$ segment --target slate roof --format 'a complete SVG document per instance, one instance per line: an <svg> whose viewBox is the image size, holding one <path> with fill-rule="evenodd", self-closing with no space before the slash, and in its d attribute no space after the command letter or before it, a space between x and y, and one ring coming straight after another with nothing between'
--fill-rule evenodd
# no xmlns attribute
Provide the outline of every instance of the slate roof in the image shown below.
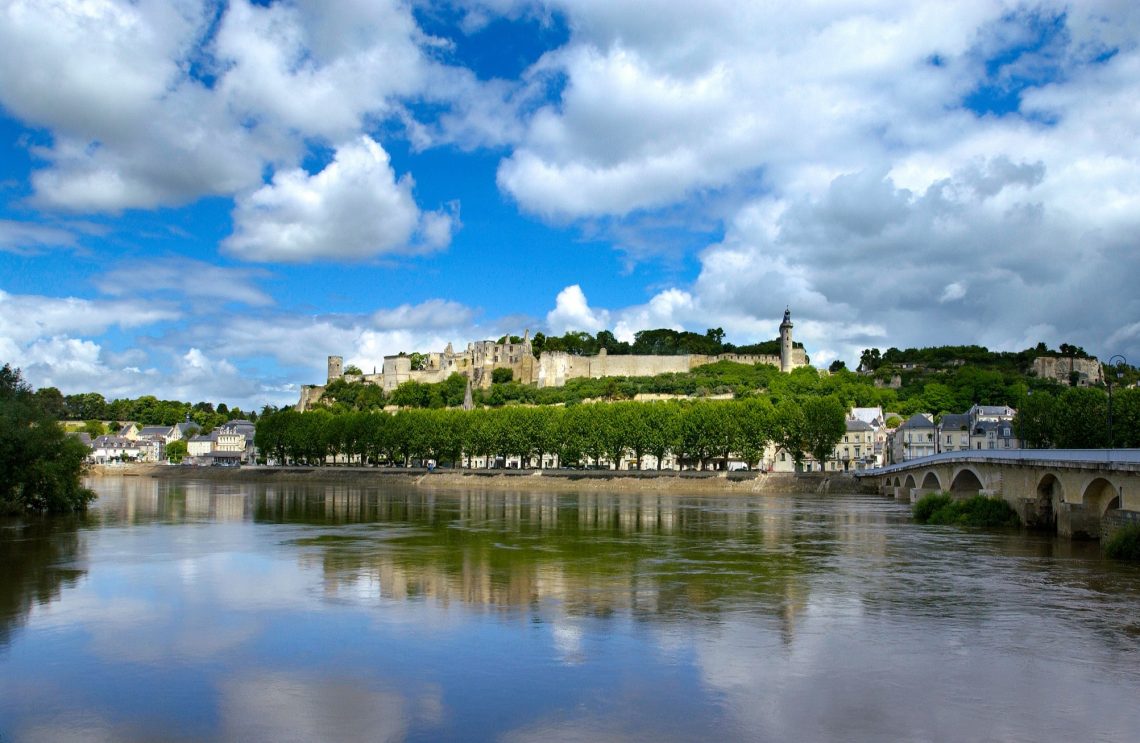
<svg viewBox="0 0 1140 743"><path fill-rule="evenodd" d="M849 432L860 432L873 431L874 429L866 422L862 420L854 420L848 419L846 422L846 430Z"/></svg>
<svg viewBox="0 0 1140 743"><path fill-rule="evenodd" d="M939 426L942 431L968 431L970 426L970 419L968 414L961 414L947 413L942 416Z"/></svg>
<svg viewBox="0 0 1140 743"><path fill-rule="evenodd" d="M920 428L935 428L934 424L926 414L920 413L916 413L904 422L899 428L915 429Z"/></svg>

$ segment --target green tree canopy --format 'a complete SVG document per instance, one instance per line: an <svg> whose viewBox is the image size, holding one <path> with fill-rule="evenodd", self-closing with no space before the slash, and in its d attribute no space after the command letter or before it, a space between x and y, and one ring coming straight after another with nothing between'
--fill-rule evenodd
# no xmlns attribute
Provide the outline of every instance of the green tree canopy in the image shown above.
<svg viewBox="0 0 1140 743"><path fill-rule="evenodd" d="M62 399L50 394L45 396L37 395L23 380L19 371L6 364L0 371L0 508L7 511L62 512L83 510L95 495L80 484L87 449L78 439L65 433L56 416L62 407Z"/></svg>

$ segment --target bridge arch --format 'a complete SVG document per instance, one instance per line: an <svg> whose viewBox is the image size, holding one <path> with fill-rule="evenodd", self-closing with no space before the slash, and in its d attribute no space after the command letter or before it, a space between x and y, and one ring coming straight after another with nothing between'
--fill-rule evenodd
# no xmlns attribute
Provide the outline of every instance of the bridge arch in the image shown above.
<svg viewBox="0 0 1140 743"><path fill-rule="evenodd" d="M894 479L893 484L894 487L901 487L901 483L900 479L897 475Z"/></svg>
<svg viewBox="0 0 1140 743"><path fill-rule="evenodd" d="M940 491L944 490L937 474L933 471L927 471L922 482L922 490L936 490Z"/></svg>
<svg viewBox="0 0 1140 743"><path fill-rule="evenodd" d="M1061 479L1055 473L1046 473L1038 482L1036 487L1037 523L1042 527L1055 531L1057 527L1057 515L1066 499Z"/></svg>
<svg viewBox="0 0 1140 743"><path fill-rule="evenodd" d="M1087 511L1099 517L1103 517L1108 510L1120 507L1120 496L1118 490L1107 478L1097 477L1086 487L1082 495L1082 501Z"/></svg>
<svg viewBox="0 0 1140 743"><path fill-rule="evenodd" d="M950 487L950 491L955 494L962 495L975 495L985 488L981 479L975 471L969 467L965 467L957 472L953 478Z"/></svg>

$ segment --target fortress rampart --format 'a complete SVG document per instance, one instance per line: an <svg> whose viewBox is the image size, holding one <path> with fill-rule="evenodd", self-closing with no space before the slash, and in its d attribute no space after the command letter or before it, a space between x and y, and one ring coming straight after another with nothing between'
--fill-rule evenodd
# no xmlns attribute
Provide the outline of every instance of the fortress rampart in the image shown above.
<svg viewBox="0 0 1140 743"><path fill-rule="evenodd" d="M342 356L330 356L328 360L328 383L337 379L380 385L387 394L406 382L440 383L456 372L468 378L473 387L490 388L494 369L510 369L514 381L541 387L561 387L574 378L644 377L667 373L686 373L699 366L724 361L746 364L771 364L786 373L808 364L804 348L796 348L793 343L790 313L786 312L780 328L780 355L753 355L732 353L716 355L687 354L681 355L612 355L603 350L595 356L578 356L562 351L543 351L536 359L528 330L520 342L477 341L469 343L464 351L456 353L450 343L443 352L432 352L422 355L418 368L412 369L412 357L405 355L385 356L381 372L370 374L344 374ZM320 400L326 385L303 385L297 410L308 410Z"/></svg>

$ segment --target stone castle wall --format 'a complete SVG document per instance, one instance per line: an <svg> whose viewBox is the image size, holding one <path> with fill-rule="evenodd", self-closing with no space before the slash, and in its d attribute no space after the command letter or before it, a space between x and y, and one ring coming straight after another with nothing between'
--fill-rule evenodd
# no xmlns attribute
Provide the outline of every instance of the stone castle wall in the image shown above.
<svg viewBox="0 0 1140 743"><path fill-rule="evenodd" d="M1077 386L1083 386L1095 385L1102 382L1101 364L1097 359L1084 359L1065 357L1037 357L1032 361L1031 372L1039 378L1052 379L1068 385L1073 373L1077 373Z"/></svg>
<svg viewBox="0 0 1140 743"><path fill-rule="evenodd" d="M389 356L384 359L382 370L379 374L344 375L342 357L330 356L328 360L328 382L339 379L380 385L387 394L406 382L440 383L456 372L467 377L475 387L490 388L495 369L511 369L514 381L541 387L561 387L574 378L647 377L667 373L686 373L699 366L725 360L745 364L768 364L782 368L780 355L746 355L742 354L657 356L651 355L610 355L603 351L595 356L575 356L565 352L544 352L535 359L528 331L521 342L500 344L493 341L469 342L465 351L455 352L450 343L445 351L425 354L421 369L412 369L410 356ZM304 385L297 410L306 410L318 402L326 386ZM807 356L803 348L792 348L790 364L786 371L807 365ZM785 315L786 330L781 326L781 342L791 344L791 327Z"/></svg>

